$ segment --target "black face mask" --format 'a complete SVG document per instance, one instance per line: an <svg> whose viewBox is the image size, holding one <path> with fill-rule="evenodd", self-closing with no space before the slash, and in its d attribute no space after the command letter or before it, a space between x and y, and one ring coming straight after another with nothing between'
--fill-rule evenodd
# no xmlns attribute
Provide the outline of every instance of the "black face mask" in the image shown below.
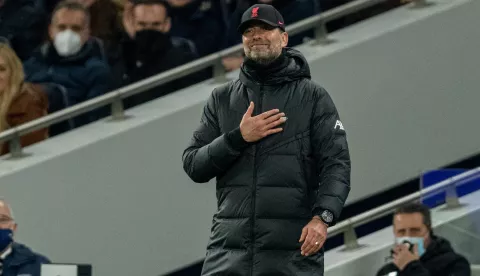
<svg viewBox="0 0 480 276"><path fill-rule="evenodd" d="M135 41L136 54L142 56L148 55L150 54L161 55L170 49L171 45L171 39L170 35L156 30L142 30L135 33L134 41Z"/></svg>

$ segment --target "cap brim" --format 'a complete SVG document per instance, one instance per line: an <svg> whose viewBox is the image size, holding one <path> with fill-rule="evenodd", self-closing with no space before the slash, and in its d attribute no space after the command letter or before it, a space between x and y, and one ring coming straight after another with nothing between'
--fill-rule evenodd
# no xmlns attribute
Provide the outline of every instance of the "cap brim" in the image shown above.
<svg viewBox="0 0 480 276"><path fill-rule="evenodd" d="M284 26L276 24L267 20L262 19L258 19L252 18L254 19L249 19L245 21L238 26L237 30L240 34L244 34L243 33L247 27L247 26L253 22L262 22L266 24L275 28L280 28L285 31Z"/></svg>

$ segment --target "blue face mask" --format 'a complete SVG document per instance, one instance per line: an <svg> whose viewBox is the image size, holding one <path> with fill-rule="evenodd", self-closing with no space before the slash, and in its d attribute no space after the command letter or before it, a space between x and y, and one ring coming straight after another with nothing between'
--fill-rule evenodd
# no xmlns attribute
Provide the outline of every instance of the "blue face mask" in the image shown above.
<svg viewBox="0 0 480 276"><path fill-rule="evenodd" d="M3 252L13 241L13 231L10 229L0 229L0 252Z"/></svg>
<svg viewBox="0 0 480 276"><path fill-rule="evenodd" d="M405 242L408 242L412 244L417 245L418 253L420 257L425 253L424 240L424 238L422 237L398 237L400 238L396 238L396 244L401 244Z"/></svg>

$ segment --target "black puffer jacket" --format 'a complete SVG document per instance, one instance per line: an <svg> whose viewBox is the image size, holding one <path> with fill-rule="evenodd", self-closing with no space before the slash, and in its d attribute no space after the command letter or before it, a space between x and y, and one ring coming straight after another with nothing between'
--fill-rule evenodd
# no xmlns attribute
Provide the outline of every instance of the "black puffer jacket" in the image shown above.
<svg viewBox="0 0 480 276"><path fill-rule="evenodd" d="M205 107L200 126L194 133L192 141L183 154L184 169L195 182L205 182L217 177L217 189L218 210L214 216L211 236L202 275L276 275L323 275L323 251L308 257L301 256L299 240L302 228L321 210L328 209L338 218L350 189L350 161L345 132L337 122L339 118L334 104L326 91L310 80L309 66L301 53L293 49L285 49L285 60L278 70L264 74L243 64L240 78L214 90ZM286 113L288 118L281 133L269 136L256 143L243 145L230 134L239 132L238 126L251 100L255 103L254 115L276 108Z"/></svg>

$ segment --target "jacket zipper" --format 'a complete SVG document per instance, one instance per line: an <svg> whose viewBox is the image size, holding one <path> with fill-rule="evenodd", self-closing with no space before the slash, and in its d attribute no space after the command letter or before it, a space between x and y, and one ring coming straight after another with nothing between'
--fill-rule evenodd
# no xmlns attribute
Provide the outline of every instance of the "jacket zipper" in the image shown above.
<svg viewBox="0 0 480 276"><path fill-rule="evenodd" d="M253 176L252 199L252 214L251 218L252 222L251 228L252 256L251 272L250 275L253 276L254 261L255 249L255 224L256 202L256 193L257 175L257 171L256 167L258 150L258 142L254 147ZM257 115L261 114L262 112L262 106L264 94L263 89L263 85L261 85L260 88L260 101L258 107L259 112Z"/></svg>

